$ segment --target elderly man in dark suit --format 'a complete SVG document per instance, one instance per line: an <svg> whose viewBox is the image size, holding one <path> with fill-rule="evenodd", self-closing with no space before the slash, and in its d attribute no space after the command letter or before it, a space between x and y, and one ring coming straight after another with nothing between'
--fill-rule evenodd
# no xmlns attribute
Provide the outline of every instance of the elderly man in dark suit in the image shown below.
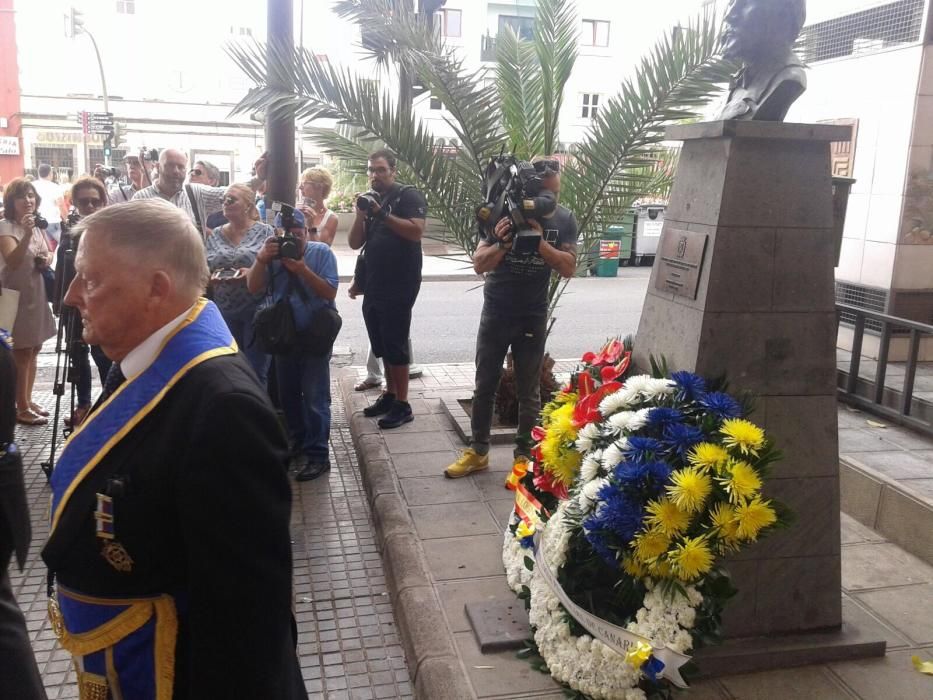
<svg viewBox="0 0 933 700"><path fill-rule="evenodd" d="M23 480L22 461L14 442L15 410L15 368L10 337L4 329L0 328L0 658L2 662L0 673L0 698L15 698L19 700L45 700L46 696L29 640L24 617L15 600L8 572L8 566L14 552L21 569L25 561L30 539L30 522Z"/></svg>
<svg viewBox="0 0 933 700"><path fill-rule="evenodd" d="M69 439L52 476L51 535L42 555L57 579L50 614L62 645L76 657L81 697L165 698L306 698L296 655L291 606L290 493L286 470L287 444L271 406L214 305L200 296L209 275L200 236L183 212L155 198L103 209L82 221L75 277L64 300L82 315L85 343L99 345L114 363L101 396L86 422Z"/></svg>

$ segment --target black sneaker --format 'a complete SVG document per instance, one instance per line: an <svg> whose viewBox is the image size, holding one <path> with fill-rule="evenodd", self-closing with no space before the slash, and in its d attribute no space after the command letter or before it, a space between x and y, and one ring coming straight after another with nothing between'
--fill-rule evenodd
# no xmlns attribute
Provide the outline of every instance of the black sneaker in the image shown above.
<svg viewBox="0 0 933 700"><path fill-rule="evenodd" d="M377 422L380 429L390 429L399 427L404 424L414 420L414 416L410 404L399 400L395 400L387 414Z"/></svg>
<svg viewBox="0 0 933 700"><path fill-rule="evenodd" d="M388 413L396 401L395 395L387 392L384 392L373 404L363 409L364 416L369 417L374 417Z"/></svg>
<svg viewBox="0 0 933 700"><path fill-rule="evenodd" d="M298 481L310 481L315 479L329 471L332 467L328 459L322 462L310 462L302 469L297 474L295 478Z"/></svg>

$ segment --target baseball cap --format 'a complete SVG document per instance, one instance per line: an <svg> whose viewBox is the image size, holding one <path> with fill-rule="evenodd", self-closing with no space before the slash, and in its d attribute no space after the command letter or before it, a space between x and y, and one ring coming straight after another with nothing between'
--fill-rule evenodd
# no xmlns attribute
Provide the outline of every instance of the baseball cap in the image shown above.
<svg viewBox="0 0 933 700"><path fill-rule="evenodd" d="M306 225L306 221L302 211L292 208L291 213L292 224L291 228L305 229ZM284 228L282 221L282 214L281 212L276 215L274 222L274 226L277 228Z"/></svg>

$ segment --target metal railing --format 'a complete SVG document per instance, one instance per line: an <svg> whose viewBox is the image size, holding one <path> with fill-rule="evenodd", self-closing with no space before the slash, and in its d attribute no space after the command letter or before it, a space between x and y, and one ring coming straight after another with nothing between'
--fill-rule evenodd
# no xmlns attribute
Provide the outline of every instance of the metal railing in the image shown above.
<svg viewBox="0 0 933 700"><path fill-rule="evenodd" d="M850 363L844 386L838 387L839 400L867 411L886 417L892 421L918 430L933 435L933 426L929 414L925 417L913 415L915 384L922 336L933 337L933 326L845 304L836 304L837 320L842 316L852 323L853 333ZM862 383L871 383L867 398L859 392L859 371L862 359L862 348L867 319L880 324L881 328L876 373L873 381L862 379ZM899 390L885 385L891 341L895 328L908 335L908 350L903 383Z"/></svg>
<svg viewBox="0 0 933 700"><path fill-rule="evenodd" d="M481 61L486 62L496 62L496 37L487 35L481 36Z"/></svg>

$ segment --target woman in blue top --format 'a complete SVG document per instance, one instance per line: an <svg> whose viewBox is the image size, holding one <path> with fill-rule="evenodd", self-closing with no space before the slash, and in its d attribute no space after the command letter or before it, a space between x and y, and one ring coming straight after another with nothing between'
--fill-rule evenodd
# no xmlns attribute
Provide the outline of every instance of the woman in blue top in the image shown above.
<svg viewBox="0 0 933 700"><path fill-rule="evenodd" d="M257 375L262 386L266 386L270 358L254 344L252 322L257 306L263 295L253 295L247 290L246 276L264 242L274 232L270 226L259 221L259 214L254 201L255 194L246 184L233 184L228 188L223 201L223 214L229 222L214 229L206 239L207 260L210 271L214 299L238 345L247 358Z"/></svg>

